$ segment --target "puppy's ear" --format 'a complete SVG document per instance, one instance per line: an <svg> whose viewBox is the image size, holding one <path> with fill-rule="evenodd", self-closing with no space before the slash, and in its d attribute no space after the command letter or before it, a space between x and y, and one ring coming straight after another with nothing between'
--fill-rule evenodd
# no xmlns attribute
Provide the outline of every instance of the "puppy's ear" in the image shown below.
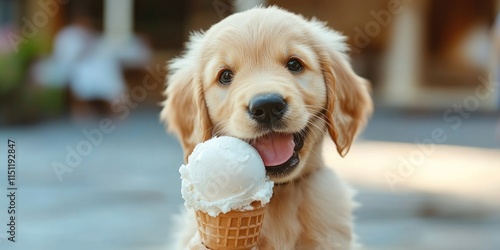
<svg viewBox="0 0 500 250"><path fill-rule="evenodd" d="M167 87L165 92L166 96L166 100L163 108L160 114L160 119L165 122L169 131L175 133L180 140L184 153L184 160L187 161L187 157L191 154L196 144L208 140L212 134L212 125L205 102L201 80L198 73L198 62L197 57L200 45L203 39L203 34L199 33L191 34L190 42L187 45L186 51L181 57L171 60L168 66Z"/></svg>
<svg viewBox="0 0 500 250"><path fill-rule="evenodd" d="M343 157L347 154L357 134L364 126L373 109L372 99L371 101L369 82L355 74L345 53L347 49L344 36L327 28L325 24L312 20L315 33L321 32L315 36L320 44L317 47L325 82L327 89L327 108L325 116L327 122L329 135L336 144L338 153Z"/></svg>

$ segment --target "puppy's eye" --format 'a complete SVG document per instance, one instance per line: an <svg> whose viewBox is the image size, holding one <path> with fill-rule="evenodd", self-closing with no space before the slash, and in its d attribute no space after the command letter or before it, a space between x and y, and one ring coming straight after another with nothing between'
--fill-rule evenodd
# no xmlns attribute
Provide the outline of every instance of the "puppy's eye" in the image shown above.
<svg viewBox="0 0 500 250"><path fill-rule="evenodd" d="M224 85L228 85L232 82L234 75L232 71L229 70L225 70L221 72L219 76L219 82Z"/></svg>
<svg viewBox="0 0 500 250"><path fill-rule="evenodd" d="M286 67L291 71L294 72L300 72L303 68L303 67L301 63L298 59L290 59L287 63Z"/></svg>

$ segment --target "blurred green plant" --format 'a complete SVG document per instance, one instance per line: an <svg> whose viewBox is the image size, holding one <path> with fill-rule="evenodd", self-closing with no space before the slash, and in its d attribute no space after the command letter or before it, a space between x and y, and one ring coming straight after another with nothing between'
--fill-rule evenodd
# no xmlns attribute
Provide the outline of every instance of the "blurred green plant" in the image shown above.
<svg viewBox="0 0 500 250"><path fill-rule="evenodd" d="M45 43L36 39L32 39L24 43L19 44L17 52L14 51L0 54L0 124L8 124L31 123L39 120L43 118L56 116L62 112L64 107L64 89L34 85L30 83L29 74L29 69L35 58L43 52Z"/></svg>

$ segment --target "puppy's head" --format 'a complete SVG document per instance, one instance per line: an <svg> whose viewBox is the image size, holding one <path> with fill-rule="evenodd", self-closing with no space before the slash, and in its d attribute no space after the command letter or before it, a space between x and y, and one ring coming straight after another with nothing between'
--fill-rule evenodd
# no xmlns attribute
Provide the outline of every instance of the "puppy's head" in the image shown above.
<svg viewBox="0 0 500 250"><path fill-rule="evenodd" d="M352 71L345 53L345 38L316 20L307 20L300 16L275 7L253 9L232 15L211 27L207 32L192 34L184 55L170 61L166 92L167 98L160 117L168 122L168 128L179 136L186 157L191 153L195 145L216 135L229 135L248 141L258 150L265 164L268 174L275 182L286 182L298 177L314 164L306 164L319 158L319 149L324 133L328 132L336 144L339 154L346 155L358 131L364 124L371 111L371 100L369 96L367 82Z"/></svg>

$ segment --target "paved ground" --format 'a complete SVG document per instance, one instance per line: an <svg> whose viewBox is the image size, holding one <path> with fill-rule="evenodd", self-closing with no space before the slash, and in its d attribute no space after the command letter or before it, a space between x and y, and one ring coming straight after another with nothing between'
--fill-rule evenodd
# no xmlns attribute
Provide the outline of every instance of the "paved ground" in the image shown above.
<svg viewBox="0 0 500 250"><path fill-rule="evenodd" d="M179 175L177 169L182 159L182 152L176 140L165 133L157 118L157 110L134 112L123 120L115 119L101 130L102 138L97 135L95 129L99 129L99 119L75 126L67 118L24 127L0 127L0 167L5 168L7 138L16 140L17 155L16 244L7 240L7 196L6 170L0 170L0 249L83 250L163 249L171 232L171 216L177 213L181 204ZM328 158L341 175L359 189L358 199L363 205L357 212L357 232L368 249L500 249L500 211L498 203L484 201L500 199L500 176L499 141L495 138L496 116L478 114L467 119L456 129L442 119L442 115L407 114L399 112L381 112L376 114L363 137L343 163L335 158ZM393 193L382 176L386 171L397 171L398 162L393 158L406 157L419 150L412 142L432 137L432 130L442 128L448 137L444 143L489 148L478 150L437 145L433 154L426 156L426 164L439 162L446 166L444 174L432 176L434 164L405 178ZM483 160L481 166L468 165L452 168L446 160L457 159L464 155L476 155ZM464 188L457 186L456 176L469 181ZM378 163L384 159L393 160L387 168ZM83 131L93 131L93 139L88 139ZM409 142L412 144L377 142L379 140L401 142ZM449 185L426 185L425 179L429 183L442 182ZM479 166L479 172L468 171ZM463 174L450 176L450 172Z"/></svg>

